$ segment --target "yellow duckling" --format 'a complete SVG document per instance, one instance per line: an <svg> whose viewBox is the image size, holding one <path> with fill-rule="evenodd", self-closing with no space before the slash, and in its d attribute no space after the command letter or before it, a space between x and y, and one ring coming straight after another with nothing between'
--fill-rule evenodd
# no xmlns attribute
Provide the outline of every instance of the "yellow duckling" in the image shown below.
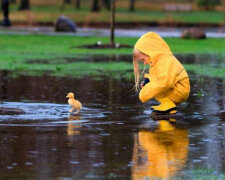
<svg viewBox="0 0 225 180"><path fill-rule="evenodd" d="M82 109L82 105L79 101L74 98L74 93L71 92L67 94L66 98L69 98L68 103L72 108L68 111L71 113L76 109L77 111L76 110L75 114L78 114L81 109Z"/></svg>

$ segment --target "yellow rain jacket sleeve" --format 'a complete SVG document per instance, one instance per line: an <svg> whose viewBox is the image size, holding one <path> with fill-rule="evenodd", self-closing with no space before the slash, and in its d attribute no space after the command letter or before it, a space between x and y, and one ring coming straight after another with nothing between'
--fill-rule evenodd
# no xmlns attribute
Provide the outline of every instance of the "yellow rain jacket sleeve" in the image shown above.
<svg viewBox="0 0 225 180"><path fill-rule="evenodd" d="M150 61L149 63L150 67L149 70L149 74L145 74L145 77L149 78L150 82L145 85L141 90L139 94L139 97L142 102L145 102L155 97L160 95L165 94L172 100L177 103L187 100L190 90L189 78L186 71L180 62L176 58L172 53L169 47L165 41L157 34L153 32L150 32L145 34L139 39L135 45L135 48L142 52L150 57Z"/></svg>

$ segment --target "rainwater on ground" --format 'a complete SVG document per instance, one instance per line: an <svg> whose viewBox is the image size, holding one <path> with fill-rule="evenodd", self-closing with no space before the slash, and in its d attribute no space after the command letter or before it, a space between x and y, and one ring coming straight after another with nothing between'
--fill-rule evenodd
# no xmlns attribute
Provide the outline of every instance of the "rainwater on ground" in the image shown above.
<svg viewBox="0 0 225 180"><path fill-rule="evenodd" d="M54 27L45 26L35 27L13 26L9 28L0 27L0 34L15 34L22 35L39 34L54 35L79 36L104 36L109 37L110 35L110 31L107 27L107 29L103 28L77 28L77 32L76 33L72 32L71 33L67 32L55 32L55 31ZM138 29L133 27L132 29L128 29L116 28L115 31L115 36L118 37L139 37L145 33L150 31L155 32L157 32L162 37L180 37L182 32L187 27L172 27L161 26L157 27L144 27L142 28L138 27ZM219 38L224 37L225 37L225 31L224 26L220 26L222 27L212 28L208 27L202 28L205 32L207 37Z"/></svg>
<svg viewBox="0 0 225 180"><path fill-rule="evenodd" d="M23 109L26 113L22 115L0 115L0 179L101 179L158 179L165 178L180 179L211 178L221 179L225 178L225 119L218 114L225 106L225 79L219 78L201 77L190 73L192 90L188 101L180 105L179 110L181 116L177 119L163 119L155 121L150 116L150 106L157 104L154 100L145 104L139 103L138 94L133 91L133 81L124 79L116 79L107 76L99 80L88 77L81 78L59 77L53 77L46 75L36 77L30 76L20 76L15 78L10 76L11 72L1 71L0 76L0 107L10 107ZM69 114L69 107L66 97L68 92L74 92L76 98L82 102L84 108L79 115ZM193 58L186 58L189 63Z"/></svg>

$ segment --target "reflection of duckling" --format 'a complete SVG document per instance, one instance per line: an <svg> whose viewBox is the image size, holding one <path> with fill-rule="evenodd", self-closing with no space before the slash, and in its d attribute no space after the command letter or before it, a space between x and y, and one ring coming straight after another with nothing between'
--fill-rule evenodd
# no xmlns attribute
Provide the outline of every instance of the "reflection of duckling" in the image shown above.
<svg viewBox="0 0 225 180"><path fill-rule="evenodd" d="M80 120L80 116L76 116L70 115L68 118L69 124L68 122L67 135L70 136L76 135L80 134L79 128L81 127L80 123L76 122L69 122L72 121Z"/></svg>
<svg viewBox="0 0 225 180"><path fill-rule="evenodd" d="M74 113L77 114L78 114L81 109L82 109L82 105L78 100L74 99L74 95L72 92L68 93L66 97L69 98L68 103L72 108L68 111L72 113L75 109L78 110Z"/></svg>

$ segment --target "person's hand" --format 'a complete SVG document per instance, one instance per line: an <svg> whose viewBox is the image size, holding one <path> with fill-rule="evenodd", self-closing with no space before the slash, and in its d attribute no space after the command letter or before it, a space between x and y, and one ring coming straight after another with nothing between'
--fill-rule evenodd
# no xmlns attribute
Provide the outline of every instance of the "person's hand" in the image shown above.
<svg viewBox="0 0 225 180"><path fill-rule="evenodd" d="M146 84L150 82L148 78L145 78L144 81L143 80L140 84L140 87L143 88Z"/></svg>
<svg viewBox="0 0 225 180"><path fill-rule="evenodd" d="M144 86L144 82L143 80L140 84L141 90Z"/></svg>

